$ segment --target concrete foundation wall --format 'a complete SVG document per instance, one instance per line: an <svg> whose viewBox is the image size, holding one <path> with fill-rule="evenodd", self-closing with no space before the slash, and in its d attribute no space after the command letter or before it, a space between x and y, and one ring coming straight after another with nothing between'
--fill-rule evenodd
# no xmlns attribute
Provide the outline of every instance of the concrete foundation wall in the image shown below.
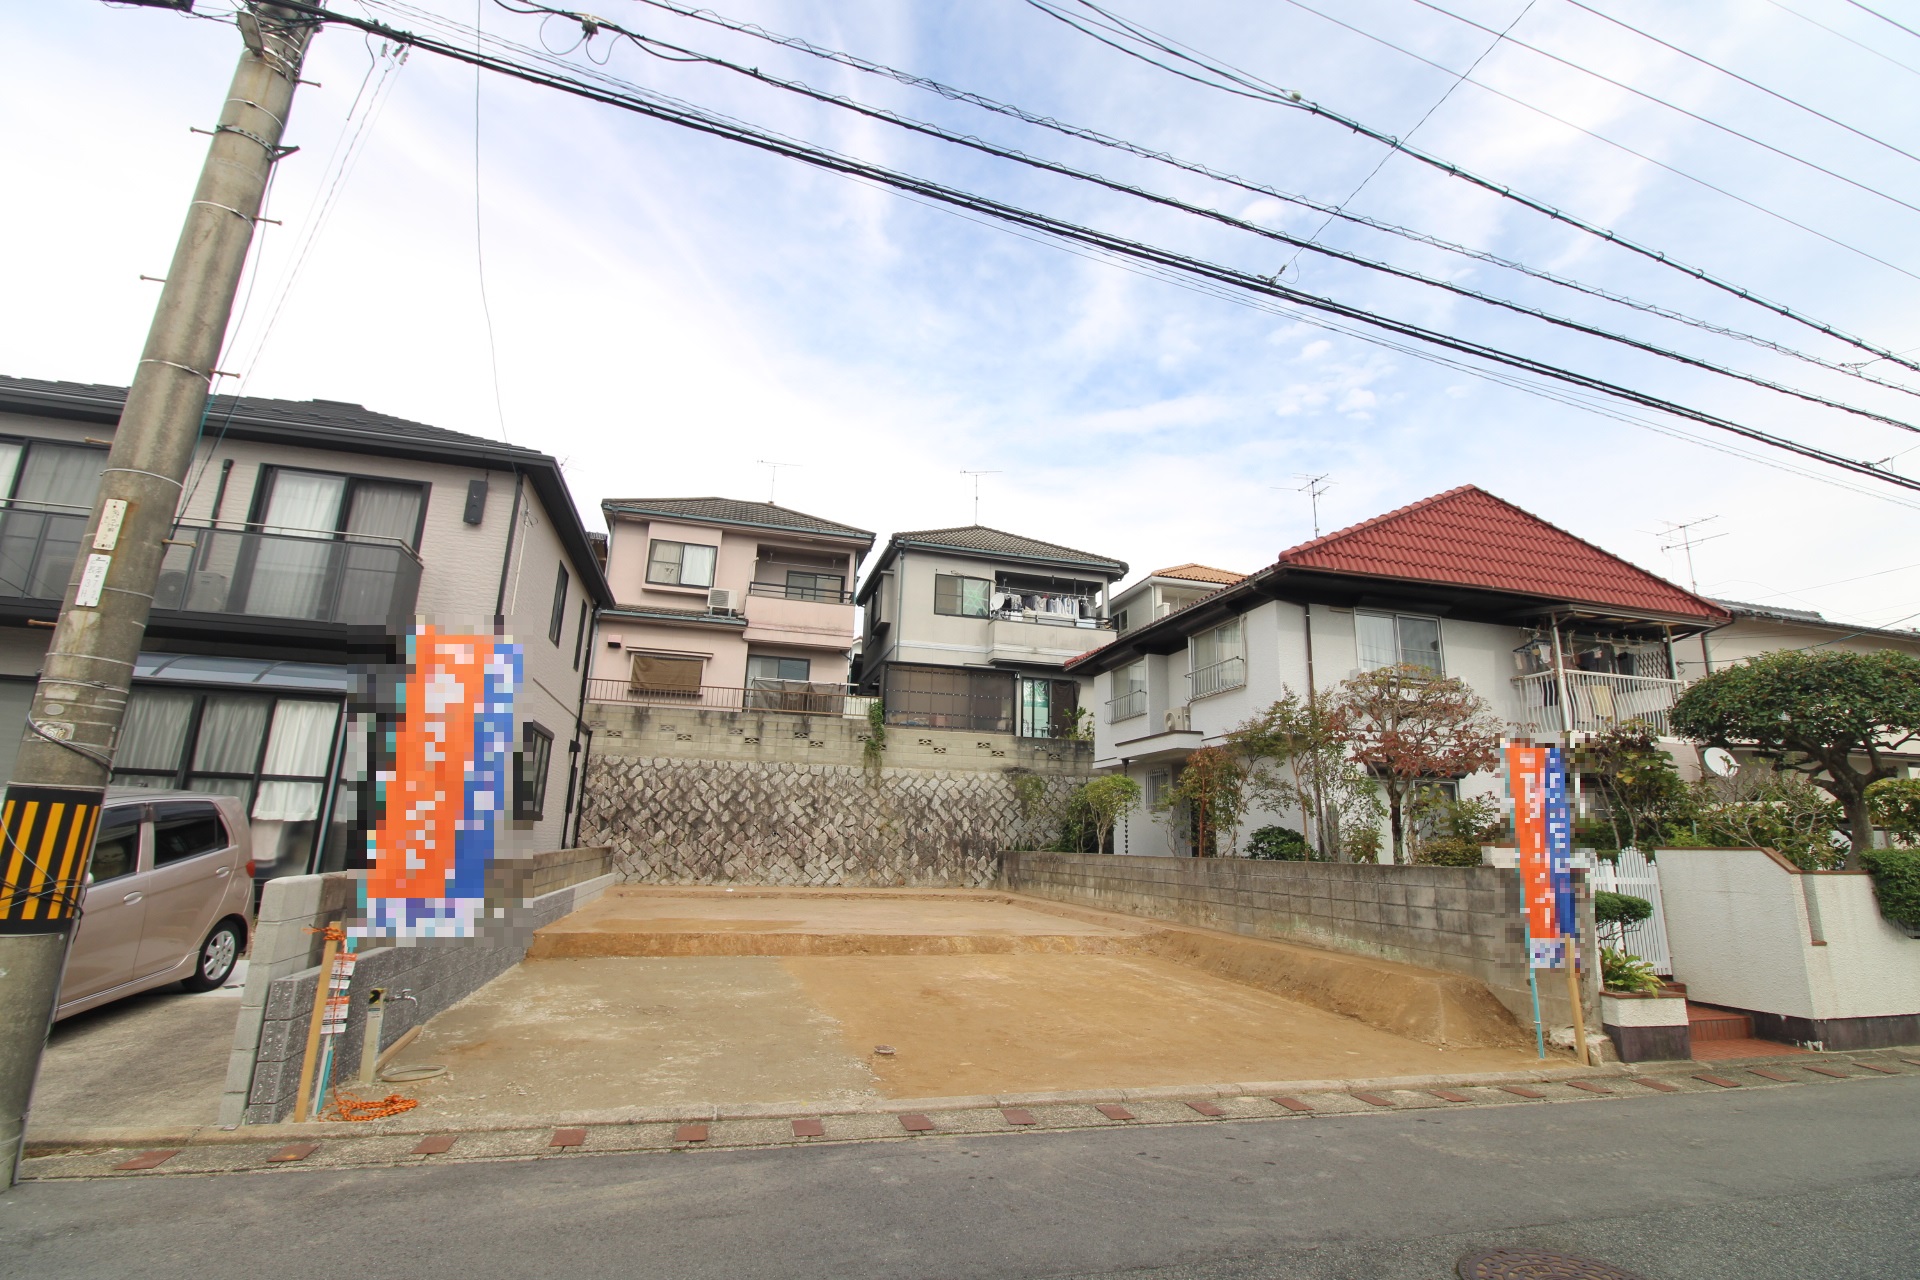
<svg viewBox="0 0 1920 1280"><path fill-rule="evenodd" d="M489 877L489 902L498 905L488 933L472 940L434 940L360 950L351 986L352 1003L347 1029L336 1041L333 1081L352 1081L357 1071L365 1031L368 991L379 986L391 994L408 989L415 999L388 1005L382 1028L382 1047L465 997L524 957L534 930L566 915L597 896L613 879L605 849L572 849L500 861ZM221 1124L272 1123L293 1113L324 943L319 928L344 921L357 907L361 872L280 878L267 883L249 955L249 964L221 1108Z"/></svg>
<svg viewBox="0 0 1920 1280"><path fill-rule="evenodd" d="M866 759L866 721L787 714L594 705L594 750L588 765L580 839L613 850L615 871L627 882L671 884L730 883L805 886L986 886L996 882L1000 850L1050 838L1042 812L1091 773L1091 744L955 731L890 727L877 768ZM1043 778L1047 801L1023 806L1015 787L1021 775Z"/></svg>
<svg viewBox="0 0 1920 1280"><path fill-rule="evenodd" d="M1184 858L1014 852L1003 855L1003 886L1011 891L1133 915L1372 956L1473 978L1483 983L1524 1028L1533 1026L1533 1012L1516 871L1488 867L1464 868L1285 862L1222 858ZM1571 1026L1571 1006L1563 970L1538 973L1541 1016L1548 1029ZM1582 886L1579 905L1588 958L1581 975L1588 1031L1599 1031L1591 901Z"/></svg>

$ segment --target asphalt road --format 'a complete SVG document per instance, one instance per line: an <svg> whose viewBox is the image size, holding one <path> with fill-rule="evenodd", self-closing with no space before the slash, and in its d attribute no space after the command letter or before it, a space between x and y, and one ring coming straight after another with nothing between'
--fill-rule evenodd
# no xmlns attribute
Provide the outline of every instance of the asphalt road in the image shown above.
<svg viewBox="0 0 1920 1280"><path fill-rule="evenodd" d="M475 1279L527 1276L671 1278L1151 1277L1155 1280L1304 1277L1442 1280L1470 1247L1527 1243L1599 1258L1656 1280L1764 1280L1768 1277L1891 1278L1920 1276L1920 1075L1826 1086L1270 1122L1203 1123L1147 1129L918 1139L816 1148L593 1156L502 1163L27 1183L0 1198L0 1270L41 1280L118 1275L199 1280L294 1274Z"/></svg>

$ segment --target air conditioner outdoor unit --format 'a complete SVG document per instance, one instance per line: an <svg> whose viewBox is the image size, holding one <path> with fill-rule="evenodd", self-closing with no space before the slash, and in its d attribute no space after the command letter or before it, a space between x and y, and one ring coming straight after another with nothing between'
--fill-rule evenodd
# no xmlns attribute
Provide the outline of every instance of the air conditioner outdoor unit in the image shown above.
<svg viewBox="0 0 1920 1280"><path fill-rule="evenodd" d="M1190 707L1181 707L1168 709L1163 715L1164 732L1186 732L1191 730L1191 722Z"/></svg>
<svg viewBox="0 0 1920 1280"><path fill-rule="evenodd" d="M735 612L735 591L730 589L712 588L709 592L708 607L711 614L731 614Z"/></svg>

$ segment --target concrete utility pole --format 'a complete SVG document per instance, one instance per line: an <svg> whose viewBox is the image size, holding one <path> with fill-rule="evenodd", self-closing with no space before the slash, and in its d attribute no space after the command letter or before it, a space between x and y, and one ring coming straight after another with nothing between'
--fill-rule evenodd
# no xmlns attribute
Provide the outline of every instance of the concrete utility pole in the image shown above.
<svg viewBox="0 0 1920 1280"><path fill-rule="evenodd" d="M281 139L306 46L317 22L269 3L251 3L237 18L245 45L202 170L115 437L29 713L27 729L0 810L0 1162L10 1186L16 1174L31 1090L54 1011L66 950L78 920L93 836L161 563L210 394L210 385L272 167L284 154Z"/></svg>

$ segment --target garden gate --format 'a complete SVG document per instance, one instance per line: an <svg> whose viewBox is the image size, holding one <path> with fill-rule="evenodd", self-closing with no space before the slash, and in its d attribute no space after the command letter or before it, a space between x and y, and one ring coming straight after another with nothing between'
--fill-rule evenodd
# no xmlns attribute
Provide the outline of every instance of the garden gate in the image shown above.
<svg viewBox="0 0 1920 1280"><path fill-rule="evenodd" d="M1608 891L1641 897L1651 902L1653 909L1650 918L1626 926L1623 950L1651 962L1656 972L1664 976L1672 977L1672 961L1667 939L1657 867L1642 853L1635 848L1623 848L1613 862L1595 856L1591 885L1594 891ZM1599 925L1601 944L1621 946L1617 926Z"/></svg>

